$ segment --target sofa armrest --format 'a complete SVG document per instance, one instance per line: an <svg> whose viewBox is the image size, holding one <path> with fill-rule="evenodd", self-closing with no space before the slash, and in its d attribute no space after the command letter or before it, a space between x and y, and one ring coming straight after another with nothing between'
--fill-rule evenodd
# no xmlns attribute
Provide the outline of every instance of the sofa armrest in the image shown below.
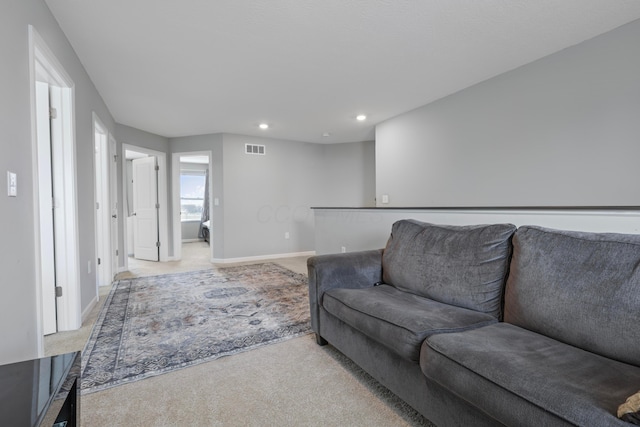
<svg viewBox="0 0 640 427"><path fill-rule="evenodd" d="M371 287L377 282L382 281L382 257L383 249L348 253L315 256L308 259L307 263L308 269L309 297L312 329L319 335L319 311L323 294L329 289L338 288L362 288Z"/></svg>

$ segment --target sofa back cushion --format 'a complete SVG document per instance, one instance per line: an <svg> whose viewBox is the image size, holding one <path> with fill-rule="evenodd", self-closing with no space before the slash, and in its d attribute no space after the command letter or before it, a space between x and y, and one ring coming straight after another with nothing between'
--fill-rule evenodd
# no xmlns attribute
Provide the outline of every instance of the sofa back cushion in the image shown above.
<svg viewBox="0 0 640 427"><path fill-rule="evenodd" d="M514 251L505 293L505 321L578 347L588 351L629 363L640 365L640 330L638 323L640 316L640 235L605 234L552 230L539 227L527 226L518 229L513 239Z"/></svg>
<svg viewBox="0 0 640 427"><path fill-rule="evenodd" d="M399 289L441 302L489 314L499 319L501 315L501 308L505 278L507 273L511 248L511 238L517 227L511 224L460 226L437 225L411 220L402 220L393 224L392 231L382 257L383 281Z"/></svg>

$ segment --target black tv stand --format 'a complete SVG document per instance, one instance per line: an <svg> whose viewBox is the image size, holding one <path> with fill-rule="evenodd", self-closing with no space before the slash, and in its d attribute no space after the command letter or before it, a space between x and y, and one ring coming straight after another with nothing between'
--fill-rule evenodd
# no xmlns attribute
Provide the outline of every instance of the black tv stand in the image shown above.
<svg viewBox="0 0 640 427"><path fill-rule="evenodd" d="M80 352L66 354L31 360L0 366L0 425L44 427L75 427L80 425L80 386L81 356Z"/></svg>

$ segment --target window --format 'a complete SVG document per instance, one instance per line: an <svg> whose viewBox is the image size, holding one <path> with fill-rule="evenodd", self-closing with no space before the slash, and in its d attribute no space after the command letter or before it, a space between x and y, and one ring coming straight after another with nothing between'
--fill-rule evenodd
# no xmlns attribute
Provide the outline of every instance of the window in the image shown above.
<svg viewBox="0 0 640 427"><path fill-rule="evenodd" d="M203 209L205 185L205 171L192 171L182 170L180 176L181 217L181 221L200 221Z"/></svg>

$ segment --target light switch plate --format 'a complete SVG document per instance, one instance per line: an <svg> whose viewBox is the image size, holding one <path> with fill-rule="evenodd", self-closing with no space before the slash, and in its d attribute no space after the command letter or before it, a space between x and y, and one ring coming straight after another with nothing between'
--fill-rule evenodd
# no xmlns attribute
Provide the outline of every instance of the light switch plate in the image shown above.
<svg viewBox="0 0 640 427"><path fill-rule="evenodd" d="M7 170L7 182L8 196L11 197L17 197L17 177L16 173L11 172Z"/></svg>

